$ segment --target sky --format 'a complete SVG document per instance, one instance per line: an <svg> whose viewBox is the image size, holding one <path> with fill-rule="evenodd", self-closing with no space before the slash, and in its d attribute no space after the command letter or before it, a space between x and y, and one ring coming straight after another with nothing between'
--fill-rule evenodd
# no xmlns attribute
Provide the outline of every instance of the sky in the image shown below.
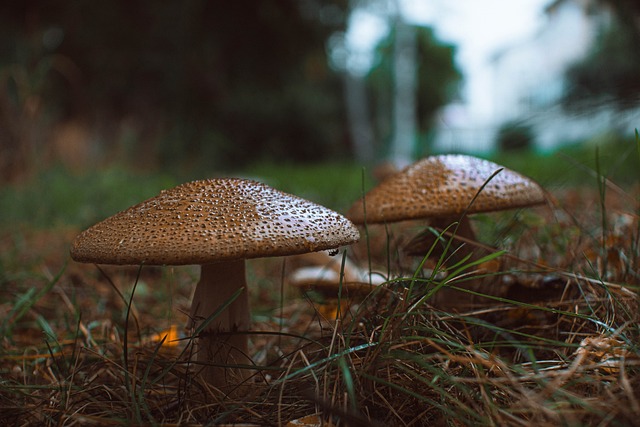
<svg viewBox="0 0 640 427"><path fill-rule="evenodd" d="M462 96L466 102L468 111L471 117L481 117L490 104L490 90L491 78L488 67L490 56L503 48L510 46L533 35L542 23L544 7L552 0L398 0L405 20L420 25L428 25L433 27L436 35L441 41L455 44L458 50L456 60L465 78ZM372 64L373 58L370 53L372 48L389 30L384 17L374 9L356 11L351 18L349 28L345 37L350 51L359 53L351 56L351 68L357 71L365 69Z"/></svg>

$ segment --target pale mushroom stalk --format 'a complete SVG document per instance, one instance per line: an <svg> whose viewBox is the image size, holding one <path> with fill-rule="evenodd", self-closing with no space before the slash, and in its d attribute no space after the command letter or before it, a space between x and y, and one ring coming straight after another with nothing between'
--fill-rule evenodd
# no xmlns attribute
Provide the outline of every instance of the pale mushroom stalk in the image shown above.
<svg viewBox="0 0 640 427"><path fill-rule="evenodd" d="M228 365L246 365L252 363L249 357L247 333L250 327L250 314L244 260L206 264L201 266L201 275L193 296L190 316L191 326L194 330L215 313L241 289L240 294L203 329L196 344L196 361L202 365L200 375L211 385L225 391L225 386L232 384L240 384L248 375L248 370L241 368L232 368Z"/></svg>
<svg viewBox="0 0 640 427"><path fill-rule="evenodd" d="M455 231L448 253L445 256L445 260L454 264L468 257L469 262L480 258L478 251L468 242L472 242L476 241L476 235L473 229L470 219L466 215L460 218L453 217L435 218L431 220L429 225L437 231L442 232L446 230L442 237L447 241ZM436 243L438 236L428 229L421 232L412 238L408 243L404 245L403 250L406 254L416 256L424 256L436 244L434 252L431 254L433 258L438 258L442 255L442 251L444 243ZM452 226L455 222L457 225Z"/></svg>

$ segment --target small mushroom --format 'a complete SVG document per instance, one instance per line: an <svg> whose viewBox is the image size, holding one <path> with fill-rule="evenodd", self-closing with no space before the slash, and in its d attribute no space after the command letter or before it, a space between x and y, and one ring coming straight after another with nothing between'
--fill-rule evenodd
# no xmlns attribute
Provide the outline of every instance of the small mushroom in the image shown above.
<svg viewBox="0 0 640 427"><path fill-rule="evenodd" d="M384 282L384 278L382 273L361 268L347 256L332 256L326 251L321 251L292 257L294 262L298 265L288 271L287 277L289 284L298 287L303 287L308 285L323 284L327 284L327 289L333 288L332 293L337 294L338 287L340 283L347 284L359 283L366 284L369 288L373 285L378 285Z"/></svg>
<svg viewBox="0 0 640 427"><path fill-rule="evenodd" d="M199 326L237 293L237 298L206 326L198 341L197 360L204 365L202 374L207 382L223 390L230 384L244 377L241 370L225 369L224 364L249 364L247 331L250 325L250 316L245 274L245 259L298 254L335 248L356 242L359 238L358 230L351 222L334 211L301 198L276 190L262 183L245 179L226 178L190 182L162 192L157 196L110 217L82 232L75 240L71 249L71 256L75 261L102 264L137 265L201 265L201 276L194 293L190 315L193 328Z"/></svg>
<svg viewBox="0 0 640 427"><path fill-rule="evenodd" d="M360 296L364 296L371 292L375 287L383 284L386 280L382 274L378 273L370 273L365 270L358 269L357 266L352 266L349 270L345 267L343 274L338 270L321 266L306 266L294 270L287 280L289 284L302 290L313 290L318 292L326 298L337 298L340 288L346 297Z"/></svg>
<svg viewBox="0 0 640 427"><path fill-rule="evenodd" d="M305 295L310 297L322 318L327 319L335 319L338 304L346 311L353 301L364 297L385 281L381 273L377 272L370 273L368 269L361 268L346 255L342 256L332 255L332 251L321 251L293 256L287 259L287 266L284 272L286 284L298 289Z"/></svg>
<svg viewBox="0 0 640 427"><path fill-rule="evenodd" d="M288 284L297 288L307 295L316 294L321 298L312 298L317 305L318 313L325 319L331 320L335 319L339 308L341 313L348 312L351 307L361 301L385 281L384 277L379 274L370 274L366 271L353 271L348 275L346 269L343 276L339 271L320 266L308 266L296 269L288 278Z"/></svg>
<svg viewBox="0 0 640 427"><path fill-rule="evenodd" d="M475 236L467 215L476 213L496 211L536 205L545 202L544 191L537 183L518 173L486 160L466 155L439 155L425 158L409 166L385 180L365 195L366 211L366 219L362 199L354 203L345 216L357 224L368 223L388 223L416 219L430 219L433 227L441 230L458 221L456 236L475 241ZM405 252L425 255L435 240L427 238L432 234L428 232L417 235L405 248Z"/></svg>

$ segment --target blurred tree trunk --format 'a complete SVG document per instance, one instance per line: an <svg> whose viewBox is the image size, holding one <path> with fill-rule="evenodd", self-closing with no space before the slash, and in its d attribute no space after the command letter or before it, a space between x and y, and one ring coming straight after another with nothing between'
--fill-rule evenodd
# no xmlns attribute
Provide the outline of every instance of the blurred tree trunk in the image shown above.
<svg viewBox="0 0 640 427"><path fill-rule="evenodd" d="M417 82L416 37L415 28L402 21L401 17L397 15L395 21L395 28L396 34L393 53L394 95L393 120L393 132L390 153L390 159L396 166L403 167L412 162L415 145L415 141L417 130L416 104Z"/></svg>
<svg viewBox="0 0 640 427"><path fill-rule="evenodd" d="M366 165L372 164L374 157L374 136L373 127L370 118L369 104L364 77L345 71L344 75L346 103L349 127L353 142L354 157L357 162Z"/></svg>

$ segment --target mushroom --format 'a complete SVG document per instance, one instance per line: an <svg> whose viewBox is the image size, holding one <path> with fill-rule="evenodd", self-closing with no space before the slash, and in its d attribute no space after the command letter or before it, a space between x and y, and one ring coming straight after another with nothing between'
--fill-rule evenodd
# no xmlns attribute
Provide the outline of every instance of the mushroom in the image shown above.
<svg viewBox="0 0 640 427"><path fill-rule="evenodd" d="M326 284L328 289L333 288L332 293L336 294L340 283L347 286L355 283L362 284L366 284L370 289L372 285L378 285L384 282L384 278L381 272L371 272L367 269L361 268L346 255L343 260L342 257L332 256L326 251L321 251L292 257L298 265L294 267L287 272L288 283L297 287L301 287L318 284Z"/></svg>
<svg viewBox="0 0 640 427"><path fill-rule="evenodd" d="M201 276L194 293L190 315L192 327L197 328L226 303L231 303L204 327L197 343L196 360L204 365L201 373L206 381L222 390L228 385L244 377L242 370L225 369L224 365L249 363L247 330L251 324L245 274L245 259L296 254L335 248L356 242L359 238L358 230L351 222L334 211L301 198L282 192L256 181L232 178L222 178L190 182L162 192L157 196L109 217L78 235L71 248L71 256L75 261L102 264L137 265L177 265L200 264Z"/></svg>
<svg viewBox="0 0 640 427"><path fill-rule="evenodd" d="M370 274L363 270L358 278L353 276L348 280L346 273L343 277L339 272L319 266L311 266L298 268L288 279L288 284L297 288L305 295L317 294L320 298L313 299L318 305L318 311L323 318L331 320L336 318L339 306L341 312L345 313L356 303L360 302L375 289L386 281L381 274Z"/></svg>
<svg viewBox="0 0 640 427"><path fill-rule="evenodd" d="M424 158L388 178L365 194L366 218L362 199L354 203L345 216L357 224L368 223L387 223L415 219L430 219L432 227L442 230L456 222L455 235L463 240L475 241L475 235L466 214L495 211L530 206L543 203L545 199L544 191L537 183L518 173L486 160L466 155L438 155ZM405 253L425 255L434 242L436 237L427 231L418 235L404 247ZM451 249L456 251L456 261L471 253L459 249L462 243L452 244Z"/></svg>
<svg viewBox="0 0 640 427"><path fill-rule="evenodd" d="M289 284L304 291L309 290L313 290L318 292L326 298L337 298L340 290L347 296L364 296L371 292L375 287L383 284L386 280L381 273L373 273L357 268L357 270L349 269L345 268L343 273L339 270L322 266L306 266L294 270L287 280Z"/></svg>

